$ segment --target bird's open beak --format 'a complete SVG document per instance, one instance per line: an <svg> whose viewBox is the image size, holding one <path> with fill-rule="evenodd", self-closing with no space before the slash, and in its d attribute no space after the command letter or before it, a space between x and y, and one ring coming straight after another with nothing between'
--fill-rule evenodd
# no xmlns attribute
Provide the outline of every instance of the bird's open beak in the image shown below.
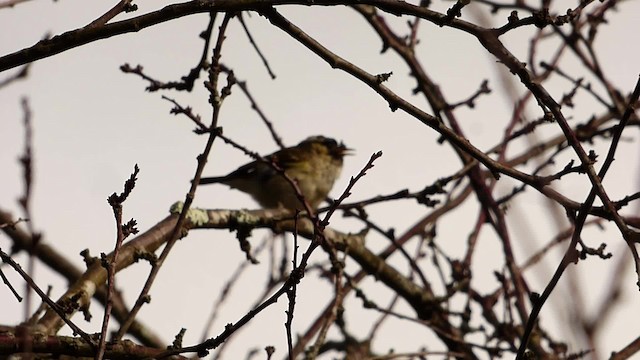
<svg viewBox="0 0 640 360"><path fill-rule="evenodd" d="M349 148L347 147L342 143L341 142L338 150L340 156L343 156L354 155L355 152L354 149Z"/></svg>

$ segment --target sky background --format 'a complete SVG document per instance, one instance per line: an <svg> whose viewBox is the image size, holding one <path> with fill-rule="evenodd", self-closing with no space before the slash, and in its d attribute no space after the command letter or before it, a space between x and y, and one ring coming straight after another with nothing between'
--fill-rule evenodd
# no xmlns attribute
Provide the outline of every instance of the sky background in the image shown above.
<svg viewBox="0 0 640 360"><path fill-rule="evenodd" d="M168 113L173 105L160 97L165 94L209 120L212 114L200 76L192 93L148 93L144 80L118 70L125 63L144 66L145 73L162 81L177 80L198 62L203 43L197 36L206 26L209 16L202 14L183 18L136 32L92 43L34 63L27 78L0 90L0 167L2 171L1 208L22 216L16 200L23 192L21 169L17 160L24 148L21 98L28 97L34 129L35 186L32 198L33 224L49 243L61 250L79 267L84 267L79 252L88 247L93 255L112 251L115 234L114 220L106 199L112 192L120 192L135 163L141 170L136 188L125 204L125 218L135 218L143 232L165 217L171 204L184 198L206 138L194 134L191 121ZM288 146L319 133L342 140L357 153L349 158L331 196L337 197L374 151L385 153L354 189L350 202L407 188L414 192L459 169L461 163L448 145L437 145L437 133L400 111L391 112L384 100L360 82L331 67L254 12L243 17L278 78L272 81L237 21L231 21L221 60L241 80L246 80L250 91ZM139 315L169 342L181 327L189 327L184 344L198 343L211 305L232 271L245 259L232 233L216 230L194 232L177 244L152 289L153 301ZM510 99L526 90L469 35L424 22L420 27L418 54L423 64L451 102L461 101L474 93L484 79L489 79L493 94L479 99L474 109L460 109L456 113L470 141L479 149L488 149L499 141L514 106ZM339 55L374 74L394 72L386 85L431 114L425 100L410 93L415 85L406 68L391 51L380 56L381 43L359 15L345 7L311 7L291 6L277 8L290 20ZM66 0L57 2L33 1L0 10L0 55L33 45L47 33L56 34L86 25L110 8L114 2ZM610 23L601 27L596 47L613 84L630 93L640 72L640 52L631 35L637 33L640 22L640 1L629 1L619 4L620 11L610 13ZM609 263L589 258L574 276L582 279L589 309L597 309L598 295L614 275L628 277L623 309L610 319L610 329L602 338L603 354L618 349L637 337L640 308L632 267L613 275ZM262 154L277 148L238 87L224 102L219 123L228 137ZM555 233L544 198L530 189L510 211L517 223L512 229L521 261L532 249L548 241ZM284 300L256 318L228 348L228 358L244 357L248 347L274 345L280 358L286 350ZM638 190L637 142L623 142L605 184L613 200ZM243 292L263 286L267 262L265 257L261 264L250 269L237 285L233 304L228 304L212 330L212 336L243 315L258 295L243 296ZM468 204L438 225L439 242L453 256L462 256L473 221L459 221L477 215L476 204ZM370 218L401 233L424 214L423 207L407 202L370 207ZM195 206L209 208L256 208L249 196L220 186L198 188ZM300 287L296 321L299 332L313 316L312 308L333 296L329 284L305 279ZM221 141L216 141L204 175L224 175L250 159ZM379 337L385 340L377 351L384 352L391 346L404 351L416 350L416 337L432 335L420 327L410 328L415 337L400 336L391 325ZM137 264L118 275L119 286L129 290L127 300L132 304L149 271L148 264ZM15 324L24 317L23 310L6 289L0 292L1 324ZM603 111L590 97L579 94L576 108L564 110L566 116L578 122ZM514 54L523 60L529 45L526 39L534 29L525 28L509 33L503 40ZM487 246L474 274L491 288L496 284L491 273L495 247ZM594 244L606 241L615 256L624 256L624 245L615 232L588 233L584 236ZM35 276L42 288L52 283L54 300L67 285L39 264ZM577 178L558 189L573 199L581 202L589 188L583 179ZM566 306L571 293L561 287L555 292L542 317ZM529 278L540 292L557 264L550 261ZM141 1L137 12L116 17L116 21L161 8L169 1ZM378 315L360 309L351 313L354 329L375 320ZM361 230L361 224L335 216L330 226L345 232ZM391 294L373 281L366 282L380 305L386 304ZM557 78L547 85L557 99L573 85ZM93 306L94 321L88 324L76 319L86 331L99 331L101 307ZM502 178L495 193L508 194L515 182ZM372 235L367 244L374 252L388 244ZM539 129L542 140L558 132L554 125ZM395 29L404 29L407 20L386 16ZM451 2L435 2L434 10L445 11ZM534 106L526 114L530 121L541 115ZM257 245L268 233L256 231L252 238ZM561 324L551 330L570 340ZM482 21L466 10L464 19L478 23ZM582 72L571 56L567 68ZM605 143L591 145L604 156ZM10 242L0 236L0 246L6 251ZM5 271L15 284L21 284L14 273ZM488 20L503 24L506 14ZM637 141L637 129L625 135ZM0 80L14 73L15 69L0 74ZM15 258L26 265L24 255Z"/></svg>

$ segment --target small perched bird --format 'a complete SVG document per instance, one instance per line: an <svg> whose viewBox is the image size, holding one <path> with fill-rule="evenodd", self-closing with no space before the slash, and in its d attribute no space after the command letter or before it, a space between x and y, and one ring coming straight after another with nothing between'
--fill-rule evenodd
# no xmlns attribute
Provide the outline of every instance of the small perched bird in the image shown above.
<svg viewBox="0 0 640 360"><path fill-rule="evenodd" d="M283 149L265 157L265 161L273 161L291 178L295 180L309 205L314 209L325 199L340 174L343 164L343 157L349 154L351 149L333 139L322 136L312 136L302 141L296 146ZM261 161L253 161L222 177L206 177L201 179L200 184L222 183L251 195L263 208L275 208L282 207L292 210L305 210L304 206L298 199L295 191L291 184L268 163Z"/></svg>

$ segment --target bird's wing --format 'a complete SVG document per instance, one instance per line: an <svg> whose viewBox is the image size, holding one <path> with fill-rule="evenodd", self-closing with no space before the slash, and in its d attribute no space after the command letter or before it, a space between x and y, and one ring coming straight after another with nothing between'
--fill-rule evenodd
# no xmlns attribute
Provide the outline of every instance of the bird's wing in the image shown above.
<svg viewBox="0 0 640 360"><path fill-rule="evenodd" d="M306 156L308 154L304 151L300 151L298 148L297 151L290 151L290 149L283 149L272 154L267 157L268 162L269 161L273 160L277 165L283 169L287 170L291 170L295 169L299 171L304 171L304 168L308 166L309 160Z"/></svg>

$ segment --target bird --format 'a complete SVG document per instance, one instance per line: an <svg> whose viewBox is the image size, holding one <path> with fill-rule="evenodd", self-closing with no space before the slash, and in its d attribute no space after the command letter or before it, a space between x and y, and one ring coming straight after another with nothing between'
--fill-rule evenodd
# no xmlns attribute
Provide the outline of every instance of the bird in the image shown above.
<svg viewBox="0 0 640 360"><path fill-rule="evenodd" d="M306 210L296 193L292 185L270 162L276 164L287 176L296 181L300 191L309 205L314 211L325 199L342 171L344 155L351 155L351 149L331 138L319 135L309 137L302 141L298 145L282 149L263 158L267 161L256 160L242 166L225 176L215 177L205 177L201 179L200 184L211 184L220 183L249 194L264 209L283 208L293 211L298 210Z"/></svg>

